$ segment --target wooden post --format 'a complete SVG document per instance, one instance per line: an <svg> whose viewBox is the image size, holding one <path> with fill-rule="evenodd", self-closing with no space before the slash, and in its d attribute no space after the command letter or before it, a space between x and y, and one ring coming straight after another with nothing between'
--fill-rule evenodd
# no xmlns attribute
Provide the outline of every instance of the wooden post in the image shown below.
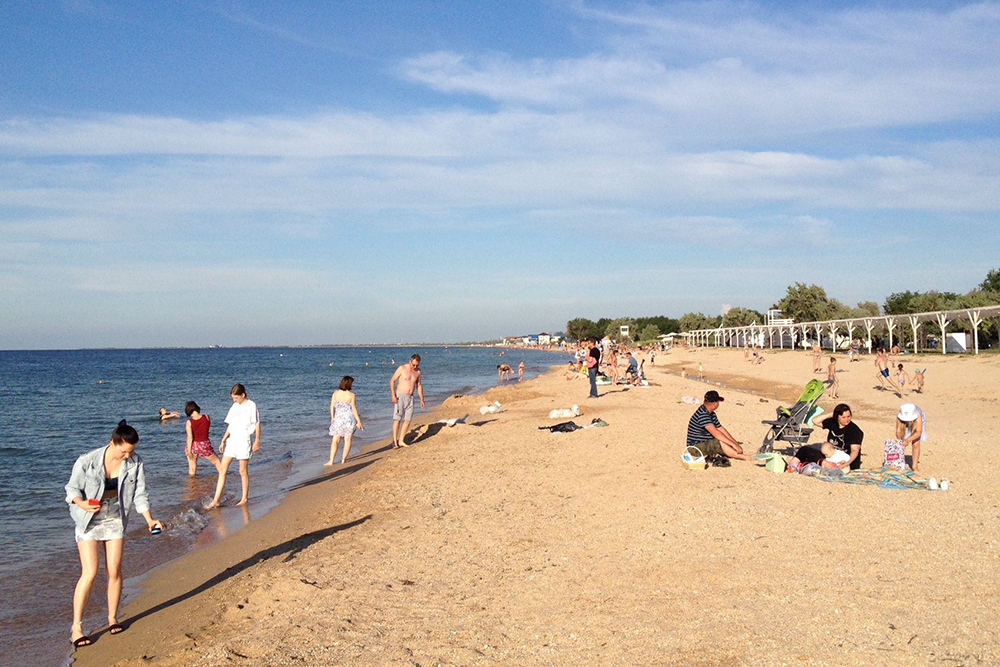
<svg viewBox="0 0 1000 667"><path fill-rule="evenodd" d="M769 349L773 350L773 327L769 325L768 326Z"/></svg>
<svg viewBox="0 0 1000 667"><path fill-rule="evenodd" d="M941 348L942 354L946 354L947 343L946 332L947 325L949 324L946 313L942 312L937 313L937 318L940 329L941 337Z"/></svg>
<svg viewBox="0 0 1000 667"><path fill-rule="evenodd" d="M966 312L973 327L975 355L978 355L979 348L978 341L978 329L982 322L979 310L971 310Z"/></svg>
<svg viewBox="0 0 1000 667"><path fill-rule="evenodd" d="M864 321L867 333L866 336L866 346L869 354L873 353L872 352L872 332L874 328L874 323L872 318L865 318Z"/></svg>
<svg viewBox="0 0 1000 667"><path fill-rule="evenodd" d="M853 343L854 337L853 332L856 327L856 323L852 320L848 320L847 324L846 324L848 332L849 344L849 348Z"/></svg>
<svg viewBox="0 0 1000 667"><path fill-rule="evenodd" d="M888 341L889 349L891 350L893 343L893 332L897 324L896 319L887 315L884 319L888 332Z"/></svg>
<svg viewBox="0 0 1000 667"><path fill-rule="evenodd" d="M829 325L829 329L831 337L831 349L834 354L837 350L836 337L836 333L838 329L838 325L836 323L832 323Z"/></svg>
<svg viewBox="0 0 1000 667"><path fill-rule="evenodd" d="M918 331L920 324L917 317L911 314L908 318L913 332L914 342L914 352L915 354L919 352L918 339Z"/></svg>
<svg viewBox="0 0 1000 667"><path fill-rule="evenodd" d="M821 341L822 335L822 325L818 324L814 324L814 328L816 337L816 343L821 349L822 347Z"/></svg>

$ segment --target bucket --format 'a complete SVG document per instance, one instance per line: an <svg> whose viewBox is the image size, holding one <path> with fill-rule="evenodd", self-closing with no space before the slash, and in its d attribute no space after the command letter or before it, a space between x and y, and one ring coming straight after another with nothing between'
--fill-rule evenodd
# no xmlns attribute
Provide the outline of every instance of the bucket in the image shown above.
<svg viewBox="0 0 1000 667"><path fill-rule="evenodd" d="M703 454L700 449L694 446L687 446L681 458L683 463L688 470L703 470L707 468L707 463Z"/></svg>

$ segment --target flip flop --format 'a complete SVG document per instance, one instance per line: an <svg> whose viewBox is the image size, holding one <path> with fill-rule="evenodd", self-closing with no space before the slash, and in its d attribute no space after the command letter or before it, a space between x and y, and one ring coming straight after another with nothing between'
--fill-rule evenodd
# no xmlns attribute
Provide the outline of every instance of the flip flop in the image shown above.
<svg viewBox="0 0 1000 667"><path fill-rule="evenodd" d="M117 623L110 625L108 629L109 634L114 635L118 634L124 631L125 629L121 624Z"/></svg>
<svg viewBox="0 0 1000 667"><path fill-rule="evenodd" d="M74 640L70 640L74 648L79 648L90 645L93 643L90 637L86 635L84 635Z"/></svg>

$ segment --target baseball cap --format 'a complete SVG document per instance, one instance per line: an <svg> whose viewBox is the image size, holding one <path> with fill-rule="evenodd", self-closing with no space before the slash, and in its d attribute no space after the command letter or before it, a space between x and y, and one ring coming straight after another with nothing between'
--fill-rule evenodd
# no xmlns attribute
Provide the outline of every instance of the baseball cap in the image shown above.
<svg viewBox="0 0 1000 667"><path fill-rule="evenodd" d="M704 402L723 402L725 399L719 395L717 391L711 390L705 394L704 398Z"/></svg>

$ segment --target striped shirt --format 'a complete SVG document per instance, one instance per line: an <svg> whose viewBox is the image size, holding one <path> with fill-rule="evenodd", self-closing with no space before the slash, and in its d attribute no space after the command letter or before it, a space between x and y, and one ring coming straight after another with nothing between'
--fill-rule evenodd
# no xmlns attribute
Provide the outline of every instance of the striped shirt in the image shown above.
<svg viewBox="0 0 1000 667"><path fill-rule="evenodd" d="M707 441L714 438L705 427L710 424L717 428L721 428L721 424L714 412L709 412L703 404L693 414L689 422L687 432L687 444L691 445Z"/></svg>

